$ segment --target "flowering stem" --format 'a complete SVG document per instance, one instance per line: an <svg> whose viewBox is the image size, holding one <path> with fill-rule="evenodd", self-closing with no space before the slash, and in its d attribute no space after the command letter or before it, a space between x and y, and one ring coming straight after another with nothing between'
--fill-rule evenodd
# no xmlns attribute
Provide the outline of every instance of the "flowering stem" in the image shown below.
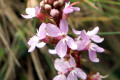
<svg viewBox="0 0 120 80"><path fill-rule="evenodd" d="M79 50L77 57L78 62L77 63L77 67L81 68L80 62L81 56L81 52Z"/></svg>

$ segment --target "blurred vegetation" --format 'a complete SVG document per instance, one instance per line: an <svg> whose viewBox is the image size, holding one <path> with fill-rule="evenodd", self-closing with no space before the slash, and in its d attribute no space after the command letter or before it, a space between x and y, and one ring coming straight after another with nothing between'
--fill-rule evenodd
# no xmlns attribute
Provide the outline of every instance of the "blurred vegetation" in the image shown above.
<svg viewBox="0 0 120 80"><path fill-rule="evenodd" d="M56 74L56 72L54 68L54 61L57 56L55 55L50 55L47 50L49 49L47 48L52 46L50 45L49 45L41 49L37 49L32 53L28 53L27 51L29 47L27 44L27 42L31 36L32 37L35 33L37 28L40 26L41 22L36 18L29 20L22 18L20 14L25 14L25 8L28 7L34 7L34 6L39 4L37 0L0 0L0 80L52 80L52 79ZM73 27L78 30L83 30L81 29L90 30L94 28L94 27L98 26L100 27L100 31L99 35L101 35L105 39L103 43L97 45L99 45L106 49L105 53L99 54L100 53L97 54L100 59L100 63L95 63L91 62L88 58L88 54L85 52L82 56L82 62L81 60L82 67L87 74L89 74L91 70L92 71L96 73L97 72L99 72L104 75L108 74L110 76L105 80L120 80L120 61L119 63L120 57L120 9L120 0L84 0L84 1L76 5L80 7L81 11L79 12L74 12L74 13L70 15L70 17L68 21L70 28ZM71 30L68 35L75 37L72 32ZM79 0L71 0L71 2L77 1Z"/></svg>

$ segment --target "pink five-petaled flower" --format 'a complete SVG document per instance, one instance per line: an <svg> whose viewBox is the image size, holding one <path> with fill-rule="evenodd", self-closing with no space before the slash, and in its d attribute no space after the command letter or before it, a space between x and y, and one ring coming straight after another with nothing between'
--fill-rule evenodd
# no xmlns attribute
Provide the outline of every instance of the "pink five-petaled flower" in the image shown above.
<svg viewBox="0 0 120 80"><path fill-rule="evenodd" d="M87 35L83 29L81 32L80 37L82 38L83 42L81 44L87 47L83 50L88 50L89 54L89 57L91 61L95 62L99 62L99 59L97 57L96 52L104 52L104 49L100 47L94 43L91 43L90 38L94 41L98 43L102 42L104 39L99 37L99 36L96 35L99 29L98 27L95 28L91 31L87 32ZM83 46L80 46L77 48L81 48ZM88 35L88 33L89 33L89 34ZM85 43L85 44L84 45L84 43Z"/></svg>
<svg viewBox="0 0 120 80"><path fill-rule="evenodd" d="M87 50L88 50L89 54L89 57L92 62L99 62L99 59L97 57L96 52L101 52L99 53L104 52L104 49L101 47L100 47L94 43L90 43L92 42L90 40L86 41L82 40L77 40L76 42L78 46L77 49L78 51Z"/></svg>
<svg viewBox="0 0 120 80"><path fill-rule="evenodd" d="M54 77L54 79L52 80L67 80L65 74L69 71L67 70L67 66L69 63L68 62L63 59L65 58L60 58L62 59L56 59L54 65L55 69L58 71L58 75Z"/></svg>
<svg viewBox="0 0 120 80"><path fill-rule="evenodd" d="M102 78L107 78L108 76L109 75L103 76L99 74L101 73L97 72L95 75L91 76L91 78L89 79L94 80L102 80Z"/></svg>
<svg viewBox="0 0 120 80"><path fill-rule="evenodd" d="M25 10L27 14L27 15L20 14L23 15L21 16L27 19L34 18L32 17L37 17L40 12L41 8L40 9L37 5L35 8L26 8L26 10Z"/></svg>
<svg viewBox="0 0 120 80"><path fill-rule="evenodd" d="M31 46L29 50L28 51L28 52L32 52L35 48L36 47L41 48L47 43L41 42L39 44L39 40L41 40L45 38L46 36L46 30L45 32L46 24L44 23L43 22L39 28L39 30L37 30L37 34L35 35L31 38L30 39L28 42L28 45Z"/></svg>
<svg viewBox="0 0 120 80"><path fill-rule="evenodd" d="M81 79L85 80L87 76L85 72L81 69L76 67L76 63L73 57L71 56L68 62L69 62L69 67L68 65L69 68L67 69L71 72L68 74L67 80L78 80L77 77L81 78Z"/></svg>
<svg viewBox="0 0 120 80"><path fill-rule="evenodd" d="M85 30L79 31L73 29L73 32L78 35L80 35L80 37L84 40L88 41L90 39L97 43L101 43L104 39L105 38L102 38L95 34L97 34L99 30L99 27L95 27L93 30L89 31L88 30L87 34Z"/></svg>
<svg viewBox="0 0 120 80"><path fill-rule="evenodd" d="M47 24L46 30L48 34L52 37L61 37L61 39L57 44L55 49L57 53L59 56L60 57L64 57L66 55L67 51L67 46L72 49L74 50L77 49L77 45L73 39L71 37L67 36L68 30L68 25L66 20L62 19L60 22L60 26L59 24L60 29L55 25L54 25L50 23Z"/></svg>
<svg viewBox="0 0 120 80"><path fill-rule="evenodd" d="M78 7L71 7L73 6L69 3L71 2L67 3L65 3L65 8L63 10L64 13L67 14L72 13L74 11L80 11L80 8Z"/></svg>

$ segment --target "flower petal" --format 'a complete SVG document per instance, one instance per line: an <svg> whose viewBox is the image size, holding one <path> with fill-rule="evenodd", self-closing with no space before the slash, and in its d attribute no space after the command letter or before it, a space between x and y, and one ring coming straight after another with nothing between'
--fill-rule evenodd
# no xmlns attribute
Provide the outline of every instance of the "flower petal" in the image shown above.
<svg viewBox="0 0 120 80"><path fill-rule="evenodd" d="M88 51L89 53L89 57L92 62L99 62L99 59L98 59L95 51L89 49Z"/></svg>
<svg viewBox="0 0 120 80"><path fill-rule="evenodd" d="M36 36L34 36L31 38L30 39L28 42L28 45L32 45L35 44L36 45L37 44L39 40L38 36L34 35Z"/></svg>
<svg viewBox="0 0 120 80"><path fill-rule="evenodd" d="M35 8L35 15L39 14L41 9L41 7L40 9L37 5Z"/></svg>
<svg viewBox="0 0 120 80"><path fill-rule="evenodd" d="M67 47L66 43L63 43L63 40L60 40L57 44L55 49L59 57L64 57L66 55L67 51Z"/></svg>
<svg viewBox="0 0 120 80"><path fill-rule="evenodd" d="M45 31L46 25L46 23L42 23L39 28L39 32Z"/></svg>
<svg viewBox="0 0 120 80"><path fill-rule="evenodd" d="M88 35L87 35L85 30L82 30L81 33L81 37L85 42L86 40L86 42L90 40Z"/></svg>
<svg viewBox="0 0 120 80"><path fill-rule="evenodd" d="M46 43L42 42L38 43L36 46L39 48L40 48L44 47Z"/></svg>
<svg viewBox="0 0 120 80"><path fill-rule="evenodd" d="M65 14L72 13L73 11L73 9L69 8L64 8L63 11Z"/></svg>
<svg viewBox="0 0 120 80"><path fill-rule="evenodd" d="M56 50L49 49L48 52L51 54L57 54Z"/></svg>
<svg viewBox="0 0 120 80"><path fill-rule="evenodd" d="M63 73L64 74L68 72L68 67L69 63L68 62L64 60L64 58L59 59L58 57L55 61L54 66L57 71Z"/></svg>
<svg viewBox="0 0 120 80"><path fill-rule="evenodd" d="M21 16L27 19L29 19L34 17L36 16L30 15L25 15L21 14Z"/></svg>
<svg viewBox="0 0 120 80"><path fill-rule="evenodd" d="M72 28L73 33L77 35L80 35L81 33L81 31L78 31Z"/></svg>
<svg viewBox="0 0 120 80"><path fill-rule="evenodd" d="M67 80L77 80L77 77L74 73L70 72L67 78Z"/></svg>
<svg viewBox="0 0 120 80"><path fill-rule="evenodd" d="M36 45L34 44L32 46L31 44L30 50L29 48L28 52L31 52L35 49Z"/></svg>
<svg viewBox="0 0 120 80"><path fill-rule="evenodd" d="M59 28L57 26L50 23L48 23L46 29L47 33L52 37L56 37L59 36L60 32L61 33Z"/></svg>
<svg viewBox="0 0 120 80"><path fill-rule="evenodd" d="M66 42L69 47L70 48L74 50L77 49L77 44L76 43L71 37L67 36L67 38Z"/></svg>
<svg viewBox="0 0 120 80"><path fill-rule="evenodd" d="M92 30L87 32L88 35L91 36L92 36L98 33L99 29L98 25L97 27L96 27Z"/></svg>
<svg viewBox="0 0 120 80"><path fill-rule="evenodd" d="M64 60L62 59L57 58L55 61L54 66L57 71L61 71L62 73L62 67L64 67L60 65L63 64Z"/></svg>
<svg viewBox="0 0 120 80"><path fill-rule="evenodd" d="M60 28L61 32L63 32L67 34L68 32L68 24L66 20L64 19L63 18L60 22Z"/></svg>
<svg viewBox="0 0 120 80"><path fill-rule="evenodd" d="M59 75L55 76L53 80L66 80L66 76L64 75Z"/></svg>
<svg viewBox="0 0 120 80"><path fill-rule="evenodd" d="M105 50L101 47L97 46L99 45L94 44L94 46L92 48L96 50L98 52L104 52Z"/></svg>
<svg viewBox="0 0 120 80"><path fill-rule="evenodd" d="M26 8L26 10L25 10L27 14L35 16L35 8Z"/></svg>
<svg viewBox="0 0 120 80"><path fill-rule="evenodd" d="M85 72L81 69L79 68L75 68L76 73L77 71L76 75L80 78L84 80L88 77L87 76Z"/></svg>
<svg viewBox="0 0 120 80"><path fill-rule="evenodd" d="M76 67L76 63L73 57L71 56L69 60L70 66L71 67Z"/></svg>
<svg viewBox="0 0 120 80"><path fill-rule="evenodd" d="M86 42L82 41L77 41L77 47L78 45L77 50L79 50L80 51L85 49L87 46Z"/></svg>
<svg viewBox="0 0 120 80"><path fill-rule="evenodd" d="M46 36L46 30L45 32L46 24L44 23L42 23L39 28L39 31L37 31L37 35L40 39L40 40L45 38Z"/></svg>
<svg viewBox="0 0 120 80"><path fill-rule="evenodd" d="M104 76L100 75L100 78L106 78L110 75L106 75Z"/></svg>
<svg viewBox="0 0 120 80"><path fill-rule="evenodd" d="M46 31L44 31L40 33L40 36L38 36L40 40L44 39L46 36Z"/></svg>
<svg viewBox="0 0 120 80"><path fill-rule="evenodd" d="M75 11L80 11L80 8L78 7L70 7Z"/></svg>
<svg viewBox="0 0 120 80"><path fill-rule="evenodd" d="M100 43L105 39L103 38L102 38L97 35L93 35L92 37L91 35L91 38L94 42L99 43Z"/></svg>

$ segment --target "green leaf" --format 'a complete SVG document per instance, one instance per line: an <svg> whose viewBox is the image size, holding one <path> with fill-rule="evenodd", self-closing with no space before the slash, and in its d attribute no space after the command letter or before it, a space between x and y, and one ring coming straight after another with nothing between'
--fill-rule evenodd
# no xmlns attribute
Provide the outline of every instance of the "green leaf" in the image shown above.
<svg viewBox="0 0 120 80"><path fill-rule="evenodd" d="M71 3L78 1L83 1L81 0L70 0Z"/></svg>
<svg viewBox="0 0 120 80"><path fill-rule="evenodd" d="M3 57L4 55L5 50L6 49L2 48L0 50L0 57Z"/></svg>
<svg viewBox="0 0 120 80"><path fill-rule="evenodd" d="M100 2L109 4L120 5L120 2L115 1L117 2L113 1L107 0L100 0L97 2Z"/></svg>
<svg viewBox="0 0 120 80"><path fill-rule="evenodd" d="M98 33L98 35L116 35L120 34L120 32L102 32Z"/></svg>

